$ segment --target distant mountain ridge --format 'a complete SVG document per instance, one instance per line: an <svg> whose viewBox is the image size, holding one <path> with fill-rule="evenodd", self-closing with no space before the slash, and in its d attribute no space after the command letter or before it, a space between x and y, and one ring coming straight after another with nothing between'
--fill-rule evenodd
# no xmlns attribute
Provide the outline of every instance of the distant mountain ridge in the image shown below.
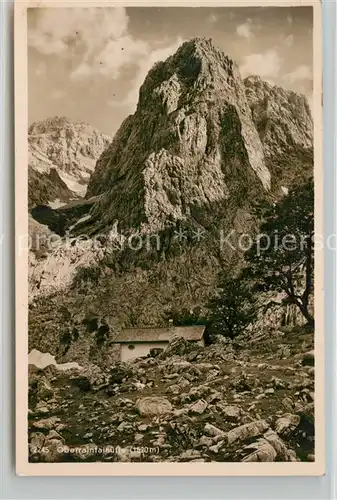
<svg viewBox="0 0 337 500"><path fill-rule="evenodd" d="M83 122L75 123L65 117L56 116L39 122L35 122L29 127L28 134L29 160L29 207L41 204L58 203L66 202L74 198L83 197L86 192L86 188L89 178L95 167L98 158L111 141L109 137L99 132L88 124Z"/></svg>

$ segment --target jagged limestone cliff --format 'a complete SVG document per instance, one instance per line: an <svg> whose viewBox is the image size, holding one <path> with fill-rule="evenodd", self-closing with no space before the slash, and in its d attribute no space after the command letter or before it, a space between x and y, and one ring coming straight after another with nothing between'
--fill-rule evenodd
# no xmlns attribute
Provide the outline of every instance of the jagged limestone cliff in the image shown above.
<svg viewBox="0 0 337 500"><path fill-rule="evenodd" d="M301 182L313 169L313 121L307 99L303 96L270 84L255 75L245 79L246 95L252 113L252 117L262 143L265 162L271 173L273 189L282 186L288 189L296 182Z"/></svg>
<svg viewBox="0 0 337 500"><path fill-rule="evenodd" d="M88 185L88 196L103 194L102 198L92 211L91 226L101 230L117 220L122 228L146 231L156 231L162 229L168 224L194 217L194 211L207 210L216 205L221 205L239 189L243 193L249 191L254 195L270 189L271 180L269 171L265 164L262 144L253 121L245 92L245 87L235 63L214 47L210 40L195 39L182 45L175 55L163 62L157 63L149 73L140 90L137 112L125 120L109 148L102 155Z"/></svg>

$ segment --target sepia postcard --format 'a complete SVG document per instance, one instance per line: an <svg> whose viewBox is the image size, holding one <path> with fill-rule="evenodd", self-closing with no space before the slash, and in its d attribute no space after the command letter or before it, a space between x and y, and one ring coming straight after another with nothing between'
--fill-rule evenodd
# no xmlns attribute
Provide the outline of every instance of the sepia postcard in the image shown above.
<svg viewBox="0 0 337 500"><path fill-rule="evenodd" d="M26 1L15 4L16 350L16 472L20 475L203 475L323 475L325 471L323 275L323 210L321 3L317 1L231 1L197 2Z"/></svg>

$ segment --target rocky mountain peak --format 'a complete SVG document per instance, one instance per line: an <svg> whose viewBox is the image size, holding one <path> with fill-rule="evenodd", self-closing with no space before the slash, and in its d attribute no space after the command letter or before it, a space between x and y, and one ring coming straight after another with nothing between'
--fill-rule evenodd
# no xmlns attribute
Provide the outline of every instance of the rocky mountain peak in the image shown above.
<svg viewBox="0 0 337 500"><path fill-rule="evenodd" d="M185 42L177 52L176 57L180 57L185 61L187 61L189 57L193 57L199 58L202 66L201 70L203 71L205 75L210 72L210 68L219 65L225 69L230 74L238 72L238 67L235 61L228 56L224 52L217 48L212 39L197 37Z"/></svg>
<svg viewBox="0 0 337 500"><path fill-rule="evenodd" d="M235 62L214 46L212 39L194 38L181 45L177 52L166 60L156 63L149 73L140 90L140 96L137 110L141 111L148 103L148 98L155 98L166 93L165 103L169 112L177 109L178 103L182 105L184 96L189 99L198 95L209 102L217 101L217 90L235 89L239 92L243 88L238 68Z"/></svg>
<svg viewBox="0 0 337 500"><path fill-rule="evenodd" d="M238 67L237 64L223 52L216 47L212 39L197 37L184 42L174 55L172 57L172 62L179 67L185 67L186 71L191 64L191 61L198 60L200 64L199 72L204 74L206 77L207 72L211 72L210 70L212 66L216 69L216 66L220 65L230 73L233 68L237 71ZM165 62L168 63L169 59Z"/></svg>
<svg viewBox="0 0 337 500"><path fill-rule="evenodd" d="M214 46L211 40L196 38L184 43L175 54L163 62L157 63L150 71L140 89L138 106L135 114L126 119L117 133L109 149L102 155L90 180L87 197L102 194L103 198L93 211L93 218L105 227L118 220L124 228L156 230L179 220L193 219L193 211L211 210L214 205L221 205L240 186L241 193L251 190L251 194L270 191L271 175L265 163L262 144L254 123L246 96L246 89L236 64ZM126 191L130 201L125 200Z"/></svg>

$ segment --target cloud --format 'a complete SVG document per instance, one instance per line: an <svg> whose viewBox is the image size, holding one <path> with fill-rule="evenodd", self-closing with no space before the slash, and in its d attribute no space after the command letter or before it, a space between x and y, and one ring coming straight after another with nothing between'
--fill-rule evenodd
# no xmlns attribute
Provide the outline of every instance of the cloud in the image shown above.
<svg viewBox="0 0 337 500"><path fill-rule="evenodd" d="M247 19L246 22L238 26L237 25L236 31L237 35L241 37L243 37L247 39L250 39L253 34L252 31L252 21L251 19Z"/></svg>
<svg viewBox="0 0 337 500"><path fill-rule="evenodd" d="M95 58L94 64L96 67L98 73L114 78L118 78L120 72L123 67L133 63L136 63L138 58L148 57L150 49L149 44L141 40L135 40L129 35L125 35L119 39L113 40L106 44L100 53Z"/></svg>
<svg viewBox="0 0 337 500"><path fill-rule="evenodd" d="M63 58L72 59L76 64L70 75L71 79L78 80L91 77L98 74L107 75L111 78L117 78L122 68L136 58L145 54L147 49L144 43L131 37L128 32L129 19L125 8L60 8L56 9L37 9L34 26L28 29L28 42L31 47L45 55L53 55Z"/></svg>
<svg viewBox="0 0 337 500"><path fill-rule="evenodd" d="M296 68L293 72L289 73L286 75L284 75L283 79L288 81L292 83L305 80L312 80L312 71L310 67L306 65L301 65Z"/></svg>
<svg viewBox="0 0 337 500"><path fill-rule="evenodd" d="M245 56L242 63L240 67L240 71L243 77L251 75L258 75L263 78L271 80L274 77L278 77L283 61L276 50L270 49L263 53L255 53Z"/></svg>
<svg viewBox="0 0 337 500"><path fill-rule="evenodd" d="M208 24L213 24L217 23L218 19L219 18L215 15L217 14L212 13L207 17L206 22L210 23Z"/></svg>
<svg viewBox="0 0 337 500"><path fill-rule="evenodd" d="M54 9L50 8L42 9L36 9L35 26L28 29L28 44L40 52L47 55L56 54L67 57L72 46L77 45L89 53L110 39L115 39L120 37L127 31L128 23L128 17L124 8L60 8Z"/></svg>
<svg viewBox="0 0 337 500"><path fill-rule="evenodd" d="M76 80L97 75L106 76L112 79L117 79L120 75L123 68L130 64L137 63L138 58L147 57L150 48L148 44L140 40L135 40L127 34L116 40L111 39L100 48L95 54L87 55L78 66L74 69L70 75L71 79Z"/></svg>
<svg viewBox="0 0 337 500"><path fill-rule="evenodd" d="M54 90L51 94L51 99L56 99L54 100L61 99L65 96L65 92L61 90Z"/></svg>
<svg viewBox="0 0 337 500"><path fill-rule="evenodd" d="M87 62L83 61L70 73L70 78L73 80L80 80L89 77L92 73L92 68Z"/></svg>
<svg viewBox="0 0 337 500"><path fill-rule="evenodd" d="M152 43L133 38L128 31L129 18L124 8L59 8L57 9L38 9L34 26L29 28L28 39L30 47L46 55L54 55L66 59L70 59L76 63L69 75L70 79L77 82L84 81L97 76L101 76L116 79L120 76L123 69L131 65L138 67L136 81L141 83L154 62L165 58L177 49L181 41L165 47L154 48ZM133 93L129 95L129 101L134 103Z"/></svg>
<svg viewBox="0 0 337 500"><path fill-rule="evenodd" d="M38 76L44 76L47 72L47 67L45 63L44 62L40 62L37 67L35 71L35 74Z"/></svg>
<svg viewBox="0 0 337 500"><path fill-rule="evenodd" d="M290 48L293 44L294 40L294 35L291 35L287 36L284 40L284 44L285 46Z"/></svg>

